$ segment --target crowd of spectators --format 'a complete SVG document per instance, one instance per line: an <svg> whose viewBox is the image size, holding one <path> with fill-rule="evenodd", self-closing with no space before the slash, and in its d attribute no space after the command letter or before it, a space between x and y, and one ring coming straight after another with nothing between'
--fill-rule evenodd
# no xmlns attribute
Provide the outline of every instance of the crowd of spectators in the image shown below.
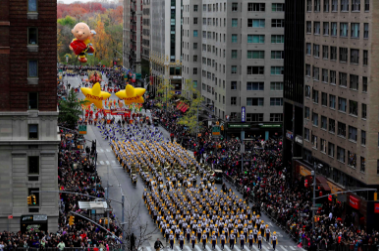
<svg viewBox="0 0 379 251"><path fill-rule="evenodd" d="M341 250L345 249L364 250L377 250L379 243L379 232L375 230L368 234L363 225L356 224L346 211L343 204L334 200L330 201L326 198L322 201L317 213L317 222L312 230L312 189L304 187L304 182L291 177L282 160L282 139L277 137L266 140L258 138L245 142L245 148L243 168L241 164L242 158L240 150L241 141L235 138L226 139L212 139L210 129L204 128L200 131L201 137L196 138L188 134L183 126L177 124L177 118L181 116L181 112L172 108L167 111L156 110L154 114L159 118L162 126L174 137L186 147L193 151L198 160L209 164L214 168L222 169L226 178L238 187L245 197L252 199L257 207L264 211L279 225L289 232L297 242L299 246L311 250Z"/></svg>
<svg viewBox="0 0 379 251"><path fill-rule="evenodd" d="M116 248L119 249L119 242L117 237L121 238L122 232L120 228L116 225L114 216L111 212L110 217L109 231L113 234L108 233L104 230L92 223L77 216L73 225L69 226L69 217L71 210L84 216L89 217L89 211L80 209L77 202L95 200L78 193L103 198L105 194L100 178L97 173L90 160L91 155L82 150L78 149L78 145L84 143L77 135L69 132L61 130L61 140L58 157L58 178L59 190L64 191L76 192L79 194L60 194L58 231L54 232L49 232L39 231L32 229L25 233L18 232L14 233L5 231L0 234L0 251L6 250L27 249L35 249L55 248L61 250L69 248L85 248L89 251L108 251ZM103 226L107 229L107 224ZM105 215L101 215L97 217L102 217Z"/></svg>

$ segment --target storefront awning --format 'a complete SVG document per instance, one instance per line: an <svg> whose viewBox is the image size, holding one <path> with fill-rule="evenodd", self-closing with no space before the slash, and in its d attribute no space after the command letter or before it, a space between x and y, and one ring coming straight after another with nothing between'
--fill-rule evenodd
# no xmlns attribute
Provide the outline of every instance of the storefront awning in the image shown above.
<svg viewBox="0 0 379 251"><path fill-rule="evenodd" d="M299 167L299 174L302 176L307 177L305 176L309 176L311 175L311 171L305 167L301 165Z"/></svg>
<svg viewBox="0 0 379 251"><path fill-rule="evenodd" d="M328 184L330 188L332 194L337 196L338 194L336 193L344 191L343 189L333 183L334 182L327 181Z"/></svg>
<svg viewBox="0 0 379 251"><path fill-rule="evenodd" d="M317 185L318 185L325 191L331 191L330 186L329 188L328 182L324 176L318 175L316 177Z"/></svg>

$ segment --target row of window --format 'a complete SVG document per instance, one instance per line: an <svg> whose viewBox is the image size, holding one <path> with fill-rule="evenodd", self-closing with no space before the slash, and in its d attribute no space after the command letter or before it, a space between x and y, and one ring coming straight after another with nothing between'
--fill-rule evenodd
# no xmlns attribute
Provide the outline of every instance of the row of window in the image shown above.
<svg viewBox="0 0 379 251"><path fill-rule="evenodd" d="M246 122L263 122L264 120L264 114L262 113L246 113ZM270 113L270 122L282 122L283 120L283 114L281 113Z"/></svg>
<svg viewBox="0 0 379 251"><path fill-rule="evenodd" d="M264 82L247 82L246 85L246 90L261 91L265 90L264 89ZM270 82L270 90L274 91L278 91L283 90L283 82ZM210 90L207 92L212 92L213 95L214 93L214 87L212 87L203 83L202 84L202 90ZM232 81L230 86L231 90L237 90L238 88L237 81ZM225 89L225 81L223 81L223 89ZM220 88L221 86L221 81L219 81L220 83ZM196 82L196 87L197 85L197 80ZM216 83L216 88L217 86L217 81Z"/></svg>
<svg viewBox="0 0 379 251"><path fill-rule="evenodd" d="M320 12L322 7L323 12L339 12L337 11L346 12L350 12L348 11L356 12L360 12L361 10L361 6L363 6L364 11L367 12L370 10L370 0L307 0L307 6L306 4L307 12Z"/></svg>
<svg viewBox="0 0 379 251"><path fill-rule="evenodd" d="M320 45L316 44L313 44L313 55L316 59L321 57L326 60L337 61L337 60L341 63L348 63L357 65L361 63L365 66L367 66L369 61L368 50L361 50L353 48L350 48L350 54L349 52L349 48L343 47L330 46L324 45L322 47L322 56L321 54ZM312 43L306 43L306 55L311 56L312 54Z"/></svg>
<svg viewBox="0 0 379 251"><path fill-rule="evenodd" d="M264 106L264 98L246 98L246 106ZM274 98L270 98L270 106L283 106L283 98L275 97ZM237 105L237 97L231 97L231 105Z"/></svg>
<svg viewBox="0 0 379 251"><path fill-rule="evenodd" d="M218 12L227 11L227 7L225 2L222 6L222 3L216 3L214 4L204 4L202 5L203 9L203 12ZM265 3L247 3L247 11L252 12L262 12L266 11L266 7ZM283 12L284 10L284 4L282 3L272 3L271 7L271 11L274 12ZM239 8L238 3L232 3L231 6L231 12L235 12L239 11ZM197 5L193 5L193 10L194 12L198 12L199 8L199 6ZM189 5L188 5L184 7L184 11L189 12ZM241 5L242 9L244 8Z"/></svg>
<svg viewBox="0 0 379 251"><path fill-rule="evenodd" d="M339 72L332 70L325 69L321 68L321 73L319 67L313 66L311 71L311 66L306 63L305 72L306 77L313 77L313 81L320 81L320 77L322 82L326 84L330 83L331 85L335 85L338 83L339 86L343 88L348 88L356 91L360 90L363 92L368 92L368 78L364 76L360 77L359 75L352 74L348 74L344 72ZM310 98L310 86L306 84L305 89L305 95ZM313 71L313 76L312 74Z"/></svg>
<svg viewBox="0 0 379 251"><path fill-rule="evenodd" d="M341 111L339 112L347 113L353 116L358 116L359 112L358 102L353 100L347 100L346 98L338 97L332 94L329 94L329 101L328 98L328 94L323 92L321 92L321 105L327 107L331 109ZM361 106L361 118L363 119L367 119L367 104L362 103ZM319 102L319 91L315 90L312 90L312 99L314 103L318 104ZM310 111L308 107L305 107L305 118L308 119L310 118ZM318 119L314 121L313 125L318 126ZM308 90L306 90L306 97L310 98L309 97ZM337 104L339 106L336 108ZM338 99L338 104L337 102ZM313 121L313 116L312 119Z"/></svg>
<svg viewBox="0 0 379 251"><path fill-rule="evenodd" d="M362 23L364 24L354 22L350 23L346 22L324 22L314 21L312 30L312 22L307 20L306 27L306 33L311 34L318 35L323 34L324 36L328 36L337 37L338 35L342 38L346 38L350 36L350 38L356 38L356 39L360 38L361 32L359 31L363 30L363 38L368 40L369 36L369 23ZM322 23L322 28L321 26Z"/></svg>
<svg viewBox="0 0 379 251"><path fill-rule="evenodd" d="M328 142L324 139L320 138L312 133L312 135L308 128L304 128L304 137L306 141L311 141L313 149L318 150L319 148L321 153L328 154L329 157L334 158L343 163L347 163L350 167L355 168L357 167L357 155L353 152L342 147L338 146L336 147L334 143ZM365 172L365 167L366 161L364 157L361 156L360 171ZM361 135L365 134L364 135L364 140L366 140L366 132L361 130ZM354 134L354 132L351 133Z"/></svg>

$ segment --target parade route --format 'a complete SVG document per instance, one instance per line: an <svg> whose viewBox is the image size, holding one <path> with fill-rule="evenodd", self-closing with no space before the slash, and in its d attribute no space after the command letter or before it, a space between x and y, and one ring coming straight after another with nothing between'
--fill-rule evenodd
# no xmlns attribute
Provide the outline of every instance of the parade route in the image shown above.
<svg viewBox="0 0 379 251"><path fill-rule="evenodd" d="M106 188L109 181L109 197L116 200L121 200L122 192L125 196L126 208L137 205L138 207L138 222L147 224L150 231L156 229L156 226L153 222L146 207L143 202L142 196L145 186L139 174L137 184L133 185L128 173L124 170L115 156L108 141L104 140L98 128L93 125L87 125L87 135L84 137L89 140L96 140L97 144L97 153L98 155L96 165L98 173L102 180L103 187ZM262 213L261 218L270 227L271 233L276 231L278 238L277 250L284 251L301 250L285 231L278 227L266 216ZM154 241L159 237L165 245L165 241L158 229L149 242L143 243L143 251L154 251L153 247ZM117 203L112 203L113 211L121 223L121 206ZM70 77L66 79L71 85L71 87L78 87L81 81L79 77ZM271 244L264 241L262 245L262 250L266 251L273 250ZM161 127L159 127L165 138L169 138L169 133ZM199 251L204 248L198 243L194 249ZM192 250L192 245L191 247L186 243L183 250ZM239 240L233 250L240 251ZM179 251L180 248L177 240L174 249ZM233 187L231 187L239 197L243 196ZM250 250L259 251L256 244ZM207 243L207 251L211 251L211 245ZM116 95L112 94L111 99L116 99ZM217 184L217 189L221 189L221 184ZM226 251L230 251L229 246L225 246ZM220 251L220 244L215 248ZM78 97L83 98L81 92ZM229 189L231 184L226 183ZM245 250L249 249L245 244Z"/></svg>

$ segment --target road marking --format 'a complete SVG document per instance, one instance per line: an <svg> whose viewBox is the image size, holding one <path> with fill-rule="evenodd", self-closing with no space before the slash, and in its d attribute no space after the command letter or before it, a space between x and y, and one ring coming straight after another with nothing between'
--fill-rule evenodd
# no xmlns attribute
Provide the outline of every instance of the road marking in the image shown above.
<svg viewBox="0 0 379 251"><path fill-rule="evenodd" d="M100 165L99 161L95 162L98 164L96 165Z"/></svg>
<svg viewBox="0 0 379 251"><path fill-rule="evenodd" d="M236 244L234 247L237 251L241 251Z"/></svg>
<svg viewBox="0 0 379 251"><path fill-rule="evenodd" d="M103 153L104 151L102 148L98 149L101 150L99 151Z"/></svg>
<svg viewBox="0 0 379 251"><path fill-rule="evenodd" d="M262 246L264 250L268 251L268 250L263 244Z"/></svg>
<svg viewBox="0 0 379 251"><path fill-rule="evenodd" d="M231 251L229 247L228 247L226 243L224 247L227 251Z"/></svg>
<svg viewBox="0 0 379 251"><path fill-rule="evenodd" d="M102 161L99 162L101 163L99 164L104 165L104 162Z"/></svg>
<svg viewBox="0 0 379 251"><path fill-rule="evenodd" d="M107 152L111 152L111 149L106 149Z"/></svg>
<svg viewBox="0 0 379 251"><path fill-rule="evenodd" d="M280 245L278 246L281 247L284 251L288 251L284 246Z"/></svg>
<svg viewBox="0 0 379 251"><path fill-rule="evenodd" d="M206 249L209 251L213 251L208 247L210 246L206 246Z"/></svg>
<svg viewBox="0 0 379 251"><path fill-rule="evenodd" d="M112 164L115 164L115 162L116 161L112 160Z"/></svg>
<svg viewBox="0 0 379 251"><path fill-rule="evenodd" d="M290 246L289 246L292 250L296 250L294 247Z"/></svg>
<svg viewBox="0 0 379 251"><path fill-rule="evenodd" d="M195 248L199 251L201 251L200 247L197 245L195 245Z"/></svg>
<svg viewBox="0 0 379 251"><path fill-rule="evenodd" d="M148 250L146 251L151 251L151 248L149 247L144 247Z"/></svg>
<svg viewBox="0 0 379 251"><path fill-rule="evenodd" d="M273 226L271 222L269 222L267 223L271 226Z"/></svg>
<svg viewBox="0 0 379 251"><path fill-rule="evenodd" d="M216 249L219 251L221 251L221 248L217 245L216 244ZM220 245L221 245L221 244L220 243Z"/></svg>
<svg viewBox="0 0 379 251"><path fill-rule="evenodd" d="M108 166L110 164L109 161L105 161Z"/></svg>
<svg viewBox="0 0 379 251"><path fill-rule="evenodd" d="M176 245L177 250L180 251L181 251L179 244L177 247ZM174 245L174 249L175 251L175 247Z"/></svg>
<svg viewBox="0 0 379 251"><path fill-rule="evenodd" d="M253 247L256 251L260 251L259 250L254 244Z"/></svg>
<svg viewBox="0 0 379 251"><path fill-rule="evenodd" d="M191 248L189 246L185 245L184 247L188 250L191 251Z"/></svg>

